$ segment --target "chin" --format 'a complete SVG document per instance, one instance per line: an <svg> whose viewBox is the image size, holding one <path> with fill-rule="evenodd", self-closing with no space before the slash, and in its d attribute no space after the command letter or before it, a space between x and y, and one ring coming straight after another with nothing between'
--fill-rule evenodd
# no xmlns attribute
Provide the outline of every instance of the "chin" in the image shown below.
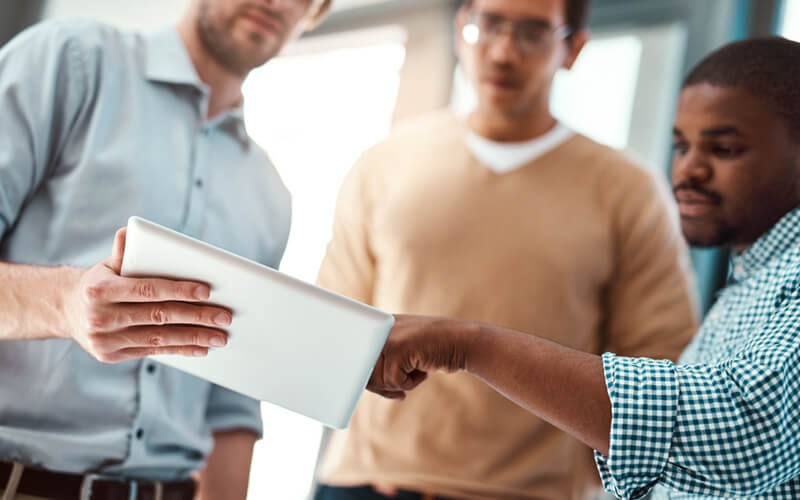
<svg viewBox="0 0 800 500"><path fill-rule="evenodd" d="M693 247L706 248L730 246L735 239L731 228L712 224L708 222L690 221L683 219L681 223L682 232L687 242Z"/></svg>

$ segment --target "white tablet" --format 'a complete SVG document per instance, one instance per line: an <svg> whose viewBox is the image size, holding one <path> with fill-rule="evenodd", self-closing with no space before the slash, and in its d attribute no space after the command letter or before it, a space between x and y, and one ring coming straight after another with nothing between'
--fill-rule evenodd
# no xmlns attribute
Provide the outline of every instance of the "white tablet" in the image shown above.
<svg viewBox="0 0 800 500"><path fill-rule="evenodd" d="M281 406L335 428L346 428L394 322L393 316L347 298L322 289L221 249L137 217L129 218L122 270L124 276L172 278L204 282L211 286L210 303L224 306L234 312L226 347L211 350L207 357L155 356L158 361L254 398Z"/></svg>

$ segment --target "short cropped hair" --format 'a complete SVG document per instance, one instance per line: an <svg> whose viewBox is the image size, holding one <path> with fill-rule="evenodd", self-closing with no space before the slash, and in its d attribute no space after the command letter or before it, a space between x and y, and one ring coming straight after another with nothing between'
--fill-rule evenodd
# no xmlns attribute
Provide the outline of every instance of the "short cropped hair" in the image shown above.
<svg viewBox="0 0 800 500"><path fill-rule="evenodd" d="M800 143L800 43L779 37L746 39L726 45L707 56L695 66L685 79L682 88L705 83L720 87L742 88L762 100L777 114L781 117L796 140Z"/></svg>

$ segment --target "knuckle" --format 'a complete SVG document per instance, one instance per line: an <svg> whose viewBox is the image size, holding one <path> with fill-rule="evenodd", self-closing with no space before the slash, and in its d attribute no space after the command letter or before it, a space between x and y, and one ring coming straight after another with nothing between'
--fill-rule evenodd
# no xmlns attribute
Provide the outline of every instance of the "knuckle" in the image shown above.
<svg viewBox="0 0 800 500"><path fill-rule="evenodd" d="M166 310L162 307L154 307L151 311L151 323L158 325L164 325L167 321L167 314Z"/></svg>
<svg viewBox="0 0 800 500"><path fill-rule="evenodd" d="M103 299L105 295L105 287L103 283L93 283L84 285L83 290L83 295L84 299L88 302L99 301Z"/></svg>
<svg viewBox="0 0 800 500"><path fill-rule="evenodd" d="M156 288L154 284L150 282L145 281L137 284L135 288L136 288L136 294L144 298L154 298L156 295Z"/></svg>
<svg viewBox="0 0 800 500"><path fill-rule="evenodd" d="M148 337L147 341L148 345L154 347L159 347L163 345L163 339L160 335L156 334L152 334Z"/></svg>
<svg viewBox="0 0 800 500"><path fill-rule="evenodd" d="M201 340L202 342L202 338L199 332L195 331L191 334L191 345L193 345L197 346L202 345Z"/></svg>
<svg viewBox="0 0 800 500"><path fill-rule="evenodd" d="M108 325L110 321L108 315L98 312L91 312L87 317L87 324L89 331L94 331L102 329Z"/></svg>

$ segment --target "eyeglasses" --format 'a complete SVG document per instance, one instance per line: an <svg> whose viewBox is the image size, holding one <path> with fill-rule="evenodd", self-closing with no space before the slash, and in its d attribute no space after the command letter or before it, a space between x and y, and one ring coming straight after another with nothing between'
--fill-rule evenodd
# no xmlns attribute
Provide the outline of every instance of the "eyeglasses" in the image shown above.
<svg viewBox="0 0 800 500"><path fill-rule="evenodd" d="M472 12L461 33L463 40L470 45L487 45L491 43L504 33L509 33L517 48L523 53L527 55L540 53L545 50L555 41L566 39L573 33L566 25L555 27L544 21L532 19L511 20L495 14L480 12Z"/></svg>

